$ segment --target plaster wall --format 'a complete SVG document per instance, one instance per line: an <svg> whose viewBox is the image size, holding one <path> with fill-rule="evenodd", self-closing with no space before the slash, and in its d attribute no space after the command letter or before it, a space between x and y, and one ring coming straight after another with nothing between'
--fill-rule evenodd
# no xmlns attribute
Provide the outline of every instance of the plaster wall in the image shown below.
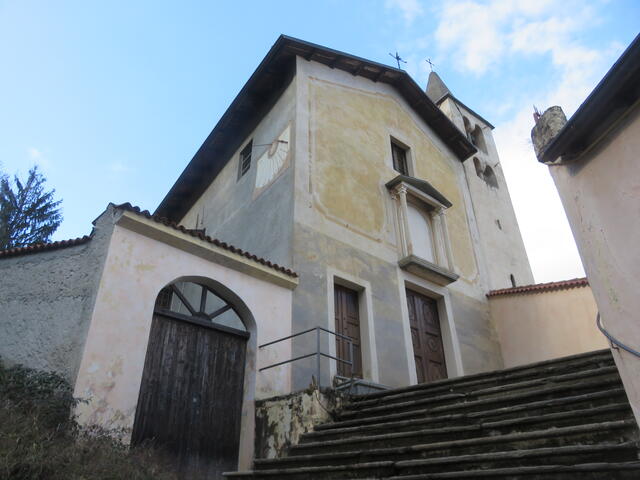
<svg viewBox="0 0 640 480"><path fill-rule="evenodd" d="M517 285L526 285L535 283L509 193L490 125L450 97L442 102L441 108L461 131L465 132L463 116L467 118L472 129L479 125L482 133L486 152L478 146L478 152L464 163L465 176L479 233L480 244L488 274L488 290L493 290L511 287L510 275L513 275ZM479 166L481 173L477 172Z"/></svg>
<svg viewBox="0 0 640 480"><path fill-rule="evenodd" d="M291 243L293 216L292 170L290 166L293 157L290 153L283 167L272 182L263 188L256 188L256 162L261 155L268 150L270 143L280 135L287 126L291 126L291 134L289 152L293 150L291 144L295 143L294 121L296 104L295 99L295 77L274 105L231 157L226 161L226 165L203 194L190 209L179 223L188 228L206 228L207 235L214 237L282 265L291 265ZM238 180L239 156L240 152L251 139L253 143L251 168Z"/></svg>
<svg viewBox="0 0 640 480"><path fill-rule="evenodd" d="M93 238L87 243L77 246L8 258L0 260L0 350L0 358L10 364L20 364L33 369L57 372L70 382L74 382L79 366L83 347L90 320L91 312L106 254L109 237L109 226L101 223L95 227Z"/></svg>
<svg viewBox="0 0 640 480"><path fill-rule="evenodd" d="M415 381L412 347L406 333L403 307L405 282L398 274L399 249L395 228L395 207L384 184L399 174L392 167L390 142L392 137L410 148L410 173L431 183L454 204L446 213L455 271L461 278L446 289L451 292L449 321L454 322L454 330L468 342L461 361L475 372L500 367L502 363L496 337L489 320L484 277L478 256L480 250L463 165L391 86L378 83L299 58L297 65L297 93L294 232L293 267L300 275L300 283L294 294L294 321L299 330L319 325L330 326L332 307L328 302L332 282L329 276L350 278L371 289L372 313L366 321L373 322L366 327L374 332L378 371L365 371L365 378L391 386L406 385ZM298 386L306 385L310 374L301 367L294 375ZM300 341L297 353L305 353L312 345ZM327 338L322 345L330 350L334 341ZM323 364L324 372L332 368ZM453 370L459 375L465 369Z"/></svg>
<svg viewBox="0 0 640 480"><path fill-rule="evenodd" d="M490 297L491 317L499 336L505 368L602 349L609 348L606 339L597 328L595 322L597 307L590 286L571 289Z"/></svg>
<svg viewBox="0 0 640 480"><path fill-rule="evenodd" d="M638 166L638 153L640 149L640 106L636 103L619 124L588 152L581 157L565 164L551 165L550 171L561 198L604 324L613 335L636 350L640 350L640 296L638 292L638 273L640 269L640 255L638 249L640 241L640 173ZM640 421L640 359L618 348L613 353L636 417Z"/></svg>
<svg viewBox="0 0 640 480"><path fill-rule="evenodd" d="M153 238L153 234L143 235L117 224L112 236L75 387L75 396L89 401L79 405L77 411L80 421L85 424L96 424L111 429L121 429L123 440L128 441L134 420L155 300L161 288L179 279L195 281L208 284L239 309L251 335L248 341L242 421L240 468L248 468L253 454L254 412L254 399L287 393L291 390L289 366L282 366L256 375L258 368L290 357L291 345L285 342L267 350L258 349L258 345L269 340L289 335L291 331L291 290L237 270L207 260L201 256ZM166 227L158 226L159 232L165 236L171 234ZM207 245L202 244L202 252L206 252Z"/></svg>

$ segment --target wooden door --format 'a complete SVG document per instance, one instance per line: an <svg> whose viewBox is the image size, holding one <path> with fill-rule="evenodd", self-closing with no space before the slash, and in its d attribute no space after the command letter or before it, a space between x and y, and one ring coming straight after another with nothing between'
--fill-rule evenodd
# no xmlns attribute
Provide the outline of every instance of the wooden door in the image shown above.
<svg viewBox="0 0 640 480"><path fill-rule="evenodd" d="M361 342L360 335L360 327L358 301L358 292L339 285L334 285L335 319L335 326L336 332L347 336L351 338L353 343L353 376L362 378ZM342 359L349 360L349 343L343 339L336 337L336 349L337 357ZM338 375L347 377L351 376L351 369L349 365L341 362L337 362L337 367Z"/></svg>
<svg viewBox="0 0 640 480"><path fill-rule="evenodd" d="M406 290L410 324L418 383L425 383L447 378L446 366L437 305L436 301L413 291Z"/></svg>
<svg viewBox="0 0 640 480"><path fill-rule="evenodd" d="M132 444L139 444L148 439L174 456L176 468L187 478L222 479L222 471L236 471L238 455L245 363L246 336L241 335L156 313L153 319L147 351L132 436Z"/></svg>

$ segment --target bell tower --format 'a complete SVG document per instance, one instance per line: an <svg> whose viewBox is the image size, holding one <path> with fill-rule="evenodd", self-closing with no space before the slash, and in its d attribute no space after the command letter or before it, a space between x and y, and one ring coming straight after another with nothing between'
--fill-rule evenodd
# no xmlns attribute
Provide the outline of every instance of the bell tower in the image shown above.
<svg viewBox="0 0 640 480"><path fill-rule="evenodd" d="M497 289L534 283L533 277L509 193L492 133L494 126L489 122L455 97L436 72L432 71L429 76L426 94L466 136L477 149L476 154L464 162L464 170L479 234L482 253L489 276L489 289Z"/></svg>

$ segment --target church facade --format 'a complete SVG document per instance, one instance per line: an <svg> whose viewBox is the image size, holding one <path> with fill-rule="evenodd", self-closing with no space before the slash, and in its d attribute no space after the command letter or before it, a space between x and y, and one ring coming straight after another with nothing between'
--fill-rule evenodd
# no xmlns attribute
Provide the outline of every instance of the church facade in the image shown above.
<svg viewBox="0 0 640 480"><path fill-rule="evenodd" d="M235 115L239 127L246 115L252 118L229 139L221 121L156 212L192 229L199 229L282 264L289 265L301 276L293 295L294 332L320 326L354 337L354 371L365 380L395 386L502 367L499 346L490 324L486 294L493 289L529 283L533 280L488 122L452 96L434 72L430 78L428 92L422 91L405 72L283 36L275 45L225 115L232 126ZM262 81L281 82L266 109L256 101ZM207 172L197 194L181 194L195 188L187 175L207 171L206 161L217 165L215 174ZM294 366L294 384L301 387L308 383L312 360ZM331 355L344 346L325 335L321 341ZM304 354L316 339L294 341L295 353ZM328 362L324 384L340 369L340 363ZM215 142L227 142L219 156L213 150ZM277 74L267 73L278 64L285 64Z"/></svg>

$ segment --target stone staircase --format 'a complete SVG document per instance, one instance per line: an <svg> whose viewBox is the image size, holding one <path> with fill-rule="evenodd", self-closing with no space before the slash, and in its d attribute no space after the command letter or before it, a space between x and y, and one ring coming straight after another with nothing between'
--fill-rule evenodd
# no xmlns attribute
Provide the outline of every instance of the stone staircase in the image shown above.
<svg viewBox="0 0 640 480"><path fill-rule="evenodd" d="M503 370L353 397L335 416L334 422L316 426L314 431L304 434L297 445L290 447L288 456L274 459L255 459L253 471L225 474L228 479L347 479L358 478L398 480L457 479L640 479L640 462L638 458L639 433L610 352L605 350Z"/></svg>

